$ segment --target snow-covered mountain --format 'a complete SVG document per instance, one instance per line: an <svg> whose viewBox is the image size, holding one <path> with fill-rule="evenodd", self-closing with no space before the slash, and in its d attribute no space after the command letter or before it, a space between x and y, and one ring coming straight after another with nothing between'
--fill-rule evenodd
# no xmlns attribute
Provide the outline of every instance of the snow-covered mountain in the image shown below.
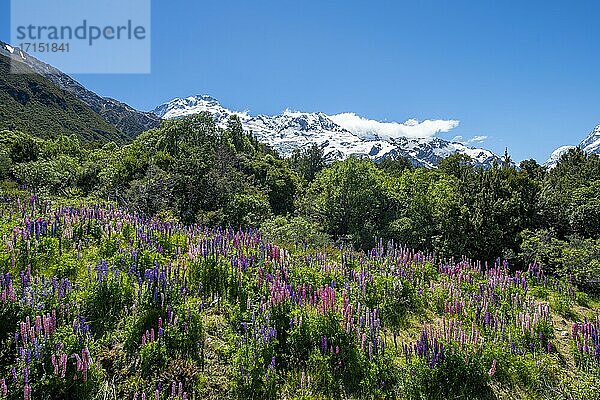
<svg viewBox="0 0 600 400"><path fill-rule="evenodd" d="M455 121L449 121L445 124L436 124L437 120L420 122L411 120L403 124L369 121L352 114L327 115L321 112L308 113L304 112L286 111L279 115L269 116L261 115L253 116L246 112L233 111L224 107L215 99L209 96L204 95L184 98L177 98L156 108L153 112L160 118L169 119L205 112L212 114L218 126L225 127L229 116L234 114L239 117L245 130L250 131L261 141L271 146L284 156L288 156L296 149L301 149L316 144L323 148L326 159L330 161L346 158L350 156L368 157L376 161L386 158L408 157L415 166L435 167L441 159L456 153L469 155L476 165L488 167L501 159L489 150L469 147L462 143L448 141L434 136L418 137L418 130L424 126L435 133L445 131L443 126L448 125L450 129L459 123ZM365 129L356 125L357 120L371 122L374 128Z"/></svg>
<svg viewBox="0 0 600 400"><path fill-rule="evenodd" d="M589 154L600 154L600 125L597 125L593 131L577 146L562 146L553 151L551 155L544 165L550 168L555 167L559 161L562 155L572 148L579 147L584 151Z"/></svg>
<svg viewBox="0 0 600 400"><path fill-rule="evenodd" d="M555 167L558 163L563 154L567 153L570 150L576 147L577 146L567 145L566 146L562 146L553 151L549 158L544 164L546 167L551 168Z"/></svg>
<svg viewBox="0 0 600 400"><path fill-rule="evenodd" d="M580 147L586 152L590 154L600 154L600 125L597 125L593 131L581 142Z"/></svg>

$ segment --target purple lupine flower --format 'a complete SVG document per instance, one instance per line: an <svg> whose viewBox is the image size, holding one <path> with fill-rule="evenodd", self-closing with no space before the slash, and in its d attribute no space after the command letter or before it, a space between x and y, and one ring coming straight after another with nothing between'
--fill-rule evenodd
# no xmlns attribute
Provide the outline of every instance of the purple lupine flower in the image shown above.
<svg viewBox="0 0 600 400"><path fill-rule="evenodd" d="M328 352L327 351L328 346L327 345L327 338L326 336L322 336L321 341L321 348L324 353Z"/></svg>

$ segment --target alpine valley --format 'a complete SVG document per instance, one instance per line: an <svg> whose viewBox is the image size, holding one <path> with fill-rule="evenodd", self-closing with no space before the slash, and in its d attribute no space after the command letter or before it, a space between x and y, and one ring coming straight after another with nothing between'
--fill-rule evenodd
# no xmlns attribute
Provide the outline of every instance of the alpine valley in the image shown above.
<svg viewBox="0 0 600 400"><path fill-rule="evenodd" d="M515 122L524 134L549 127L532 125L543 109L564 120L545 99L563 103L566 92L529 91L522 78L557 77L553 70L523 69L512 41L504 45L517 59L483 40L484 54L451 56L461 43L451 35L440 41L432 18L392 18L392 24L361 14L377 24L377 36L358 33L369 45L386 35L385 26L415 22L428 34L421 52L404 52L391 59L387 44L379 57L352 42L348 52L336 44L354 23L343 8L324 20L322 2L308 15L303 2L292 10L249 3L237 19L222 3L182 4L176 14L168 16L173 4L161 4L151 59L159 62L150 76L81 78L101 93L117 92L149 110L145 111L93 92L62 71L0 41L0 400L162 400L329 399L600 400L600 124L582 142L578 141L595 122L574 133L573 145L558 148L544 166L533 159L512 160L507 148L502 157L482 147L486 136L470 136L457 120L421 117L421 107L482 122L498 142L534 142L510 130ZM280 54L257 38L235 38L231 49L217 27L232 35L240 21L250 24L243 34L262 29L262 15L312 46L298 47L291 36L274 37L287 51ZM479 20L474 30L447 15L458 2L441 8L443 19L468 35L468 51L478 50L473 37L484 35L490 20L468 12ZM282 16L325 21L336 41L307 38L303 24L289 24ZM593 112L593 63L584 63L589 74L578 81L588 89L567 100ZM206 94L161 101L197 92L195 86L219 88L223 103ZM339 64L329 72L340 76L335 83L325 73L326 55ZM276 61L284 59L318 79L301 76ZM413 103L401 109L397 94L414 93ZM355 104L332 106L326 94L347 99ZM135 59L135 51L121 57L115 52L101 62ZM539 36L537 18L532 37L515 30L524 43ZM512 12L526 24L530 15L517 6ZM386 112L418 119L385 121ZM556 84L571 89L573 81L556 80ZM273 98L274 86L287 100ZM482 16L498 19L494 8ZM97 1L112 15L116 8ZM356 79L344 79L342 66ZM423 36L419 29L406 40ZM532 54L530 61L549 59ZM436 57L420 61L425 52ZM504 74L519 71L511 80Z"/></svg>

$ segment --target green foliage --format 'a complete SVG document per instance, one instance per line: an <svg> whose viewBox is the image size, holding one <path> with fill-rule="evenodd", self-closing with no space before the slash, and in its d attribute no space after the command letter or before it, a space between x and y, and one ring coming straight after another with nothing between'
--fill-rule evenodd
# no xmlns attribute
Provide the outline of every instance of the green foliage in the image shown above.
<svg viewBox="0 0 600 400"><path fill-rule="evenodd" d="M276 215L280 215L294 212L294 202L296 195L300 188L300 179L296 173L290 169L285 161L268 154L249 163L247 173L253 176L258 187L264 187L269 199L270 207Z"/></svg>
<svg viewBox="0 0 600 400"><path fill-rule="evenodd" d="M525 231L521 234L523 238L520 255L526 263L536 262L545 268L549 272L565 279L569 279L580 286L594 292L600 291L600 239L583 239L572 237L566 240L560 240L551 232L547 230L540 230L535 232Z"/></svg>
<svg viewBox="0 0 600 400"><path fill-rule="evenodd" d="M44 138L54 138L74 134L84 142L107 141L125 142L125 136L74 95L59 88L41 75L33 73L30 68L16 61L12 61L13 67L19 69L18 73L11 72L11 60L3 55L0 58L0 114L0 130L21 131Z"/></svg>
<svg viewBox="0 0 600 400"><path fill-rule="evenodd" d="M401 386L404 399L436 399L457 398L480 399L495 399L492 389L489 386L489 378L486 373L478 358L457 351L449 353L442 363L432 368L420 359L414 359L403 365L399 375L402 377Z"/></svg>
<svg viewBox="0 0 600 400"><path fill-rule="evenodd" d="M320 172L309 187L305 196L299 200L299 207L303 215L323 226L326 232L337 237L344 236L349 236L352 243L365 248L372 246L380 229L384 227L387 221L384 214L387 208L384 181L384 176L381 171L376 168L370 160L351 158L344 161L335 162L331 167Z"/></svg>
<svg viewBox="0 0 600 400"><path fill-rule="evenodd" d="M134 293L131 286L121 279L112 275L108 278L100 281L90 287L86 292L85 298L82 301L84 306L82 311L89 322L93 333L98 337L102 337L107 332L113 330L115 326L121 319L127 311L127 307L133 300Z"/></svg>
<svg viewBox="0 0 600 400"><path fill-rule="evenodd" d="M600 157L596 155L586 155L580 148L575 148L563 155L556 167L549 171L543 182L540 198L540 207L544 225L557 233L559 240L569 235L576 234L585 237L600 237L600 226L599 222L600 210Z"/></svg>
<svg viewBox="0 0 600 400"><path fill-rule="evenodd" d="M331 243L328 235L321 232L318 225L301 217L291 217L278 216L265 221L261 226L261 231L267 239L276 243L284 245L295 245L300 244L312 247L323 247Z"/></svg>
<svg viewBox="0 0 600 400"><path fill-rule="evenodd" d="M519 168L524 172L525 172L530 179L540 182L543 180L546 174L546 169L542 166L538 164L536 160L532 159L522 161L519 165Z"/></svg>
<svg viewBox="0 0 600 400"><path fill-rule="evenodd" d="M400 176L406 170L410 170L414 168L413 164L411 163L410 159L401 156L397 158L385 158L376 165L390 175L395 176Z"/></svg>
<svg viewBox="0 0 600 400"><path fill-rule="evenodd" d="M453 250L457 246L448 243L460 236L456 233L457 221L459 217L460 206L457 202L457 180L450 176L443 175L438 172L424 169L417 169L413 171L407 170L399 177L390 181L388 190L395 216L389 225L387 234L397 242L416 249L426 249Z"/></svg>
<svg viewBox="0 0 600 400"><path fill-rule="evenodd" d="M284 163L242 130L239 120L232 119L227 130L217 129L211 116L201 114L179 120L165 121L161 127L143 134L130 145L122 148L112 164L106 165L99 173L104 193L122 198L123 203L147 215L152 215L165 210L170 210L184 222L199 221L212 224L228 224L245 226L258 224L273 212L284 213L292 211L293 201L298 185L298 178Z"/></svg>
<svg viewBox="0 0 600 400"><path fill-rule="evenodd" d="M156 341L147 343L140 348L141 367L140 365L142 377L150 377L155 376L162 372L166 366L168 361L166 346L160 341Z"/></svg>
<svg viewBox="0 0 600 400"><path fill-rule="evenodd" d="M302 150L295 149L290 157L289 162L293 169L308 182L312 182L318 173L326 167L326 162L325 164L323 149L316 145L313 145Z"/></svg>
<svg viewBox="0 0 600 400"><path fill-rule="evenodd" d="M472 169L471 165L472 159L467 155L457 153L449 156L440 161L439 165L439 169L443 171L448 174L453 175L458 178L462 178L466 175L471 173Z"/></svg>

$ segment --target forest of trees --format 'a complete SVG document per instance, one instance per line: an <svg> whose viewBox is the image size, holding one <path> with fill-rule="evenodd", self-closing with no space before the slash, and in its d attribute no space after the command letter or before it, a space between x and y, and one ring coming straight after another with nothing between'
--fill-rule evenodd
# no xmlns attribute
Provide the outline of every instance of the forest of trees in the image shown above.
<svg viewBox="0 0 600 400"><path fill-rule="evenodd" d="M343 243L367 250L381 239L444 257L465 257L492 262L498 258L508 260L511 266L522 268L535 261L551 273L566 277L587 290L597 291L600 286L600 157L574 149L566 154L555 168L548 170L531 159L515 165L507 154L502 162L489 169L474 168L465 155L449 156L435 169L415 168L405 159L389 159L377 164L367 159L351 158L328 165L324 162L322 150L315 146L284 159L244 131L239 120L232 117L226 130L218 128L209 114L201 114L183 119L166 121L158 128L144 133L131 143L122 146L111 142L102 144L81 142L75 136L44 139L14 131L4 131L0 136L0 176L5 191L16 185L39 194L73 199L88 198L116 203L139 214L213 226L258 227L275 241L300 242L313 246Z"/></svg>

